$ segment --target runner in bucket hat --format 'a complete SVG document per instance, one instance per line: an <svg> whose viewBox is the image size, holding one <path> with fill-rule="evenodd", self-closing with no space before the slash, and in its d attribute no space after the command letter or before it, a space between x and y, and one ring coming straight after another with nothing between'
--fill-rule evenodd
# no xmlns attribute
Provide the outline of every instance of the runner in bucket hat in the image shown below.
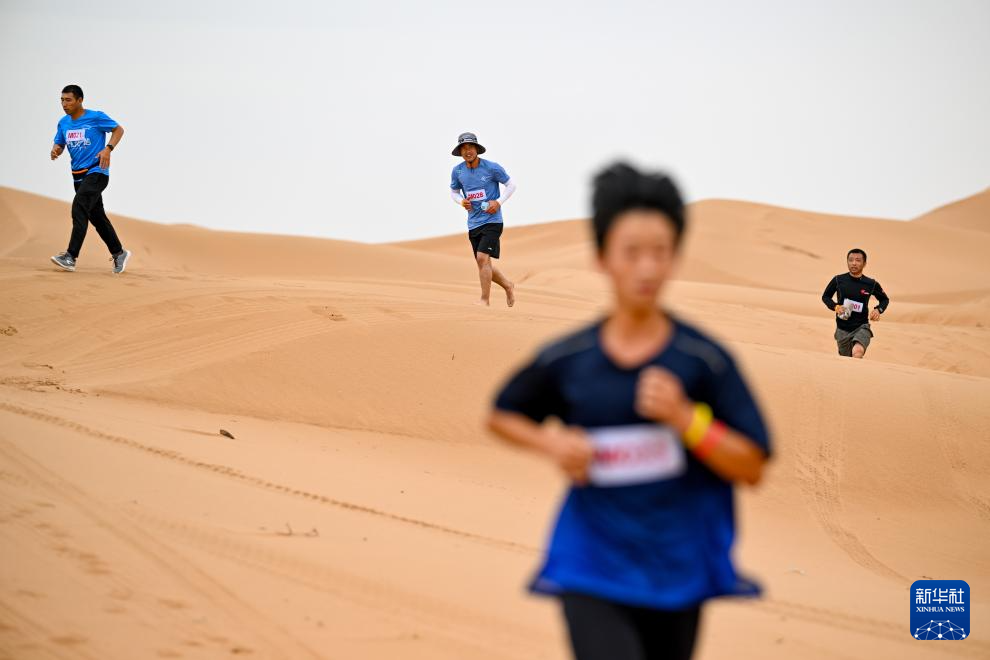
<svg viewBox="0 0 990 660"><path fill-rule="evenodd" d="M466 132L459 135L458 138L457 144L451 152L453 156L457 157L461 156L461 146L466 143L477 145L477 154L480 155L486 153L486 148L479 143L476 135L470 132Z"/></svg>
<svg viewBox="0 0 990 660"><path fill-rule="evenodd" d="M500 164L478 157L487 150L479 143L476 134L467 131L458 136L457 145L451 154L462 159L451 171L450 198L467 212L468 236L474 258L478 269L482 295L476 304L486 306L490 305L490 290L493 282L505 290L506 303L510 308L515 304L514 285L492 262L500 257L500 239L503 227L502 207L516 189L515 183Z"/></svg>

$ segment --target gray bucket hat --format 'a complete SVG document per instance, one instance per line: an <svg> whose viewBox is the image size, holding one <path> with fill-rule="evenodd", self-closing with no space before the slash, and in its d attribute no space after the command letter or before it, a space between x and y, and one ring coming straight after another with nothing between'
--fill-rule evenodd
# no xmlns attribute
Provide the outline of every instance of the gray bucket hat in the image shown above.
<svg viewBox="0 0 990 660"><path fill-rule="evenodd" d="M480 155L485 153L486 151L485 147L478 143L477 137L474 133L466 132L458 136L457 144L452 151L452 156L461 156L460 151L461 145L468 143L475 144L477 147L477 153Z"/></svg>

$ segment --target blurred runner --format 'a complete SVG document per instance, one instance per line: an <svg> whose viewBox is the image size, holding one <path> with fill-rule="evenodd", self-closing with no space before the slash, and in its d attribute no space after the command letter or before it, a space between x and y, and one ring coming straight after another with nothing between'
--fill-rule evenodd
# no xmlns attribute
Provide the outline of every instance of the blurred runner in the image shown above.
<svg viewBox="0 0 990 660"><path fill-rule="evenodd" d="M693 654L704 601L718 596L759 594L759 586L737 574L730 557L734 537L733 482L758 483L771 448L759 408L731 356L720 344L658 305L658 298L676 263L685 220L682 199L671 179L659 174L643 174L622 163L602 171L594 180L593 223L600 265L611 281L613 305L606 317L542 349L498 393L488 428L512 444L531 449L557 464L572 481L541 568L530 586L534 592L559 597L577 660L688 659Z"/></svg>

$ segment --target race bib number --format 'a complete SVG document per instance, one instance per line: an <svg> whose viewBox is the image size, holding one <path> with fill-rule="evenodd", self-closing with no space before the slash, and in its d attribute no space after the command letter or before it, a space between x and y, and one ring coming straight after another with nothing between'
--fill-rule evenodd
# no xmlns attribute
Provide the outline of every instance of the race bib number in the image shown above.
<svg viewBox="0 0 990 660"><path fill-rule="evenodd" d="M66 131L66 141L69 143L85 142L85 129L73 129Z"/></svg>
<svg viewBox="0 0 990 660"><path fill-rule="evenodd" d="M685 452L675 432L667 426L649 424L643 425L597 428L588 431L594 447L594 456L589 475L592 484L605 487L634 485L654 481L666 480L682 475L686 469Z"/></svg>
<svg viewBox="0 0 990 660"><path fill-rule="evenodd" d="M487 198L486 193L484 189L477 189L479 190L466 191L466 200L473 202L479 202L484 200Z"/></svg>
<svg viewBox="0 0 990 660"><path fill-rule="evenodd" d="M844 301L843 306L852 311L853 312L862 312L864 307L863 303L846 298Z"/></svg>

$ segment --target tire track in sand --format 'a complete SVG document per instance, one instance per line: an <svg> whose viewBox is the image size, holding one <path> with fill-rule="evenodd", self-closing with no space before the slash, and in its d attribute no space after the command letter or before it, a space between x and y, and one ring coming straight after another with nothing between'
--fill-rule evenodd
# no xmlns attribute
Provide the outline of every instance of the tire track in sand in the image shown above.
<svg viewBox="0 0 990 660"><path fill-rule="evenodd" d="M808 501L812 502L815 515L830 539L857 564L877 575L910 585L911 580L889 567L871 553L855 533L845 527L841 520L841 505L840 485L844 455L843 441L847 436L845 419L846 405L842 396L829 396L827 400L837 402L838 410L831 416L825 408L826 394L820 382L810 377L804 384L812 393L803 397L804 408L810 413L803 426L803 432L795 433L800 443L797 459L798 477Z"/></svg>
<svg viewBox="0 0 990 660"><path fill-rule="evenodd" d="M232 622L241 623L249 632L250 647L213 630L202 630L199 623L182 616L174 618L159 613L158 617L174 630L172 634L196 641L199 646L222 647L221 655L244 652L257 653L264 657L304 657L316 660L319 654L257 609L254 603L247 601L196 564L165 548L159 539L137 526L121 526L119 520L77 486L27 454L8 439L0 442L0 458L27 477L32 491L73 509L74 519L89 522L89 526L111 536L117 546L127 549L161 575L194 594L197 601L218 609ZM99 600L114 599L121 608L114 613L124 613L126 604L143 600L142 608L148 608L148 596L154 596L143 583L137 584L117 573L99 557L99 547L89 547L52 523L29 526L60 539L68 552L55 548L62 559L87 559L86 564L100 564L103 570L86 570L90 566L78 566L95 584L94 597ZM49 642L61 645L71 644L75 651L81 645L98 639L63 631L56 636L49 635ZM177 611L185 609L185 602L174 600L170 597L157 596L156 604ZM165 648L168 657L177 657L175 648ZM33 628L44 629L43 622ZM177 639L165 643L171 647ZM211 650L211 657L217 657L216 651Z"/></svg>
<svg viewBox="0 0 990 660"><path fill-rule="evenodd" d="M421 591L409 591L384 577L378 578L359 575L328 563L315 561L286 553L284 548L253 542L247 536L251 532L239 533L217 529L137 509L124 509L125 514L141 527L159 529L164 535L155 537L172 539L216 557L331 596L350 603L432 631L470 647L494 643L510 657L525 657L546 638L546 633L538 627L510 620L494 612L486 612L485 599L477 599L469 606Z"/></svg>
<svg viewBox="0 0 990 660"><path fill-rule="evenodd" d="M927 383L923 383L923 398L927 417L938 421L934 426L937 430L934 435L940 452L950 467L953 482L956 486L953 490L953 497L965 507L972 509L983 522L990 522L990 501L971 492L963 481L968 469L966 454L952 439L964 437L977 437L959 421L959 415L951 412L958 410L958 405L953 405L953 400L944 383Z"/></svg>
<svg viewBox="0 0 990 660"><path fill-rule="evenodd" d="M229 466L197 460L174 450L162 449L127 438L103 432L58 416L18 406L0 401L0 409L11 413L72 430L93 438L123 446L202 471L209 472L259 488L348 511L369 515L477 542L526 555L536 555L539 551L535 547L516 542L475 533L439 524L304 490L245 473Z"/></svg>
<svg viewBox="0 0 990 660"><path fill-rule="evenodd" d="M392 584L385 585L323 565L284 555L271 548L265 548L201 526L139 511L129 511L141 524L159 528L172 537L178 537L193 546L220 558L271 574L374 610L398 615L470 643L473 637L464 637L466 627L476 634L497 635L506 649L523 641L522 650L539 641L544 633L493 616L470 612L463 607L421 594L404 592ZM828 608L772 598L765 598L753 601L743 601L743 606L750 606L769 616L788 616L839 630L856 632L908 644L918 643L910 634L908 625ZM973 644L952 646L950 654L962 657L990 657L990 643L968 640Z"/></svg>

